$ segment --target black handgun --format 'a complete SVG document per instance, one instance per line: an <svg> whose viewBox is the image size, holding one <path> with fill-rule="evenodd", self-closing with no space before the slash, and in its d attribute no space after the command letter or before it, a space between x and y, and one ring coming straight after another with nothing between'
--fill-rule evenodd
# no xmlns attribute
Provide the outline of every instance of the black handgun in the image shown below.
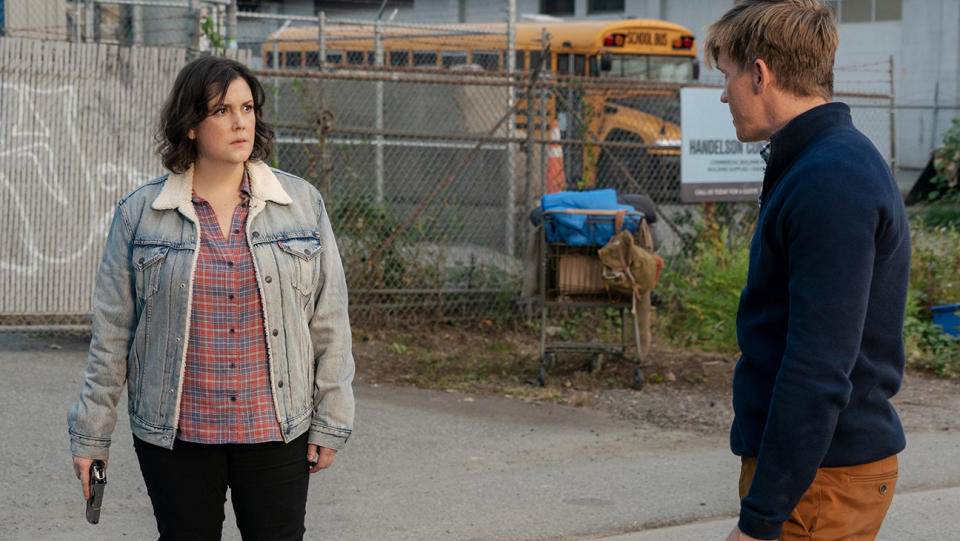
<svg viewBox="0 0 960 541"><path fill-rule="evenodd" d="M89 483L90 493L90 497L87 501L86 506L86 518L89 523L93 524L97 524L99 520L105 486L107 482L105 474L105 465L103 461L99 460L94 460L90 468L90 479Z"/></svg>

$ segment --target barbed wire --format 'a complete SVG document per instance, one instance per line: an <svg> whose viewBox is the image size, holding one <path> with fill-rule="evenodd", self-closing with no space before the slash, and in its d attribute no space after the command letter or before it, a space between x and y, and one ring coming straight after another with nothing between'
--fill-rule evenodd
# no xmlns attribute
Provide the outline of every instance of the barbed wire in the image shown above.
<svg viewBox="0 0 960 541"><path fill-rule="evenodd" d="M853 70L862 71L866 71L889 72L889 60L879 61L868 63L852 65L842 66L834 66L835 71ZM887 69L867 70L861 68L871 67L874 66L887 66Z"/></svg>

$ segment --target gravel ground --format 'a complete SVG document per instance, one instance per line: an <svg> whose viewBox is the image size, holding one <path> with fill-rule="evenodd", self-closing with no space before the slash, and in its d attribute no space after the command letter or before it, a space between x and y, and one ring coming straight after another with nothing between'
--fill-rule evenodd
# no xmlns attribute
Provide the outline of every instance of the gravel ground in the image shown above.
<svg viewBox="0 0 960 541"><path fill-rule="evenodd" d="M593 395L597 408L607 411L614 418L648 423L666 429L680 429L706 433L721 433L729 430L733 415L730 391L715 388L703 389L695 387L677 388L664 385L648 386L640 391L621 389L595 392ZM960 380L947 380L921 374L907 374L900 392L894 397L893 402L904 426L909 431L960 431Z"/></svg>

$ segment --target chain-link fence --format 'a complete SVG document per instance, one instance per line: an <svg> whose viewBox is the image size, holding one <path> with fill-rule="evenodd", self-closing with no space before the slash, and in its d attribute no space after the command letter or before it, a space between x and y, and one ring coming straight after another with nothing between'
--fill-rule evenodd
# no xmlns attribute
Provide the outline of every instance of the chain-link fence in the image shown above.
<svg viewBox="0 0 960 541"><path fill-rule="evenodd" d="M277 165L312 182L322 191L341 249L351 293L351 308L359 315L407 317L411 311L444 317L475 316L495 304L506 310L519 273L514 224L525 195L531 196L536 188L517 185L515 179L524 177L507 169L507 139L494 126L504 114L506 82L502 77L481 77L459 74L404 74L362 71L275 75L261 74L275 105L272 119L277 133Z"/></svg>
<svg viewBox="0 0 960 541"><path fill-rule="evenodd" d="M4 65L4 113L0 133L6 155L40 143L65 149L48 157L53 177L21 175L24 161L4 160L0 176L10 197L4 197L6 245L0 254L1 322L7 325L83 323L106 225L117 197L161 171L148 143L156 111L178 68L198 49L232 50L232 19L254 21L263 29L236 44L247 63L256 69L268 93L265 116L277 131L274 165L313 182L324 196L344 260L355 320L475 319L520 314L522 271L535 262L525 258L536 207L543 192L611 187L622 193L644 194L656 205L654 231L664 252L680 253L693 238L689 216L702 208L680 203L680 84L584 75L592 70L585 59L539 51L513 51L502 27L402 25L232 12L224 2L117 2L66 2L68 19L58 40L146 43L154 30L175 47L48 43L12 38L1 40ZM855 122L893 162L891 94L859 90L837 95L853 107ZM72 87L75 76L63 70L87 65L83 84L63 104L73 104L69 114L31 106L60 87ZM106 138L80 138L83 158L71 159L70 147L56 138L65 131L111 134ZM430 51L424 43L437 39L481 41L486 45L447 51ZM86 179L76 191L62 192L74 177ZM117 25L109 25L109 6L117 7ZM144 32L131 32L135 20L139 16ZM135 13L133 7L173 10ZM78 201L77 217L63 210ZM83 104L100 103L97 115Z"/></svg>
<svg viewBox="0 0 960 541"><path fill-rule="evenodd" d="M0 222L4 239L0 246L0 324L5 328L75 325L88 327L93 278L116 202L133 188L160 174L161 165L153 150L152 130L164 96L186 59L183 49L121 47L102 44L85 44L0 38Z"/></svg>

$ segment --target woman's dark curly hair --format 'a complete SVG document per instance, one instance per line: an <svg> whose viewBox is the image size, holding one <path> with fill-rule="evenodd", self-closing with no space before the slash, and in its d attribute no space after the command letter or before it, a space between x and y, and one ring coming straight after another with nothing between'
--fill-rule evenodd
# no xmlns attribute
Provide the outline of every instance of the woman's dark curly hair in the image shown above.
<svg viewBox="0 0 960 541"><path fill-rule="evenodd" d="M261 114L265 99L265 93L261 84L247 67L234 60L213 56L203 56L190 62L179 72L172 89L162 109L155 137L158 143L158 151L165 167L174 173L184 173L198 158L196 141L188 138L188 132L199 124L210 114L209 103L213 100L218 105L222 102L231 83L238 78L243 78L249 86L253 96L256 126L252 152L249 159L263 161L272 153L274 134L272 129L263 119Z"/></svg>

